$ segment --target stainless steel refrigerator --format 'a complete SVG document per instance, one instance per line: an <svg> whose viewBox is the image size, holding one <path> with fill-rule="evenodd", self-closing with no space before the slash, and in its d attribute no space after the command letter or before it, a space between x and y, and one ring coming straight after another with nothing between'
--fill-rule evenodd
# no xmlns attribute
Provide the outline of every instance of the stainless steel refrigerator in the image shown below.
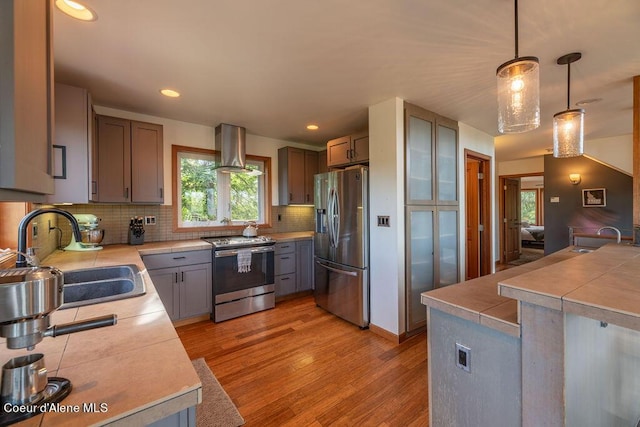
<svg viewBox="0 0 640 427"><path fill-rule="evenodd" d="M315 175L315 235L314 239L315 263L315 289L314 293L316 304L326 310L364 329L369 326L369 246L368 167L360 166L343 170Z"/></svg>

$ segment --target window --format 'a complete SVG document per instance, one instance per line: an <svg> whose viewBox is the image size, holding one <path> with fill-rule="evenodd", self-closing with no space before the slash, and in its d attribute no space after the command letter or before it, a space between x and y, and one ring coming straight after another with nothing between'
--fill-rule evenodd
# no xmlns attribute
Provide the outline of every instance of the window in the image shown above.
<svg viewBox="0 0 640 427"><path fill-rule="evenodd" d="M247 168L262 171L262 175L235 173L224 173L215 169L218 163L215 151L174 145L172 149L174 190L173 195L173 207L176 231L200 231L215 228L232 228L236 226L243 226L246 221L254 221L259 224L269 224L271 200L270 195L270 158L246 155Z"/></svg>
<svg viewBox="0 0 640 427"><path fill-rule="evenodd" d="M521 190L521 222L526 223L533 225L538 225L537 208L537 190L533 189L534 190Z"/></svg>

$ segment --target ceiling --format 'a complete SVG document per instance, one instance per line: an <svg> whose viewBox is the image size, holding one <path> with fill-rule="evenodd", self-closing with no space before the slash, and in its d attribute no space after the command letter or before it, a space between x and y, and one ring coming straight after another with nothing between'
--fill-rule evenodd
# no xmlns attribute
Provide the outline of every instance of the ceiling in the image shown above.
<svg viewBox="0 0 640 427"><path fill-rule="evenodd" d="M248 133L291 141L324 144L328 140L367 127L367 107L395 96L495 136L497 160L503 161L545 154L552 145L552 116L567 108L567 67L555 64L558 57L570 52L582 52L582 59L571 66L571 101L598 98L602 101L585 106L585 140L632 133L632 76L640 74L640 0L520 0L519 5L519 55L540 58L542 126L531 133L498 136L495 68L514 57L514 4L512 0L379 0L357 1L243 0L160 0L84 0L99 15L97 22L81 22L54 11L54 46L56 81L89 88L95 104L210 126L223 122L244 126ZM158 93L165 86L181 91L181 98L167 99ZM313 133L304 127L313 122L321 127Z"/></svg>

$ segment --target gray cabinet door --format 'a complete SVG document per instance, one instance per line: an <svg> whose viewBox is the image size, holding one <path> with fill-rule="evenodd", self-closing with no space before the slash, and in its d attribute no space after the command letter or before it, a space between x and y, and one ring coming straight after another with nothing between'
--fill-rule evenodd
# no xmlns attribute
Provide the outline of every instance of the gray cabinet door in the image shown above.
<svg viewBox="0 0 640 427"><path fill-rule="evenodd" d="M97 172L98 176L97 191L97 202L111 202L126 203L131 201L131 122L125 119L103 116L97 116L97 128L98 163Z"/></svg>
<svg viewBox="0 0 640 427"><path fill-rule="evenodd" d="M138 203L163 203L164 198L163 167L163 126L154 124L134 121L131 124L131 182L132 196L131 201Z"/></svg>
<svg viewBox="0 0 640 427"><path fill-rule="evenodd" d="M327 166L332 167L339 166L347 164L351 162L351 136L346 136L332 140L327 143Z"/></svg>
<svg viewBox="0 0 640 427"><path fill-rule="evenodd" d="M181 267L178 278L179 282L180 304L180 318L186 318L198 315L211 313L212 307L212 278L211 280L212 271L211 264L199 264L195 265Z"/></svg>
<svg viewBox="0 0 640 427"><path fill-rule="evenodd" d="M296 278L297 280L296 291L300 292L301 291L311 290L313 287L314 274L313 269L313 249L311 240L296 241Z"/></svg>
<svg viewBox="0 0 640 427"><path fill-rule="evenodd" d="M92 108L89 94L86 89L55 83L55 121L54 162L55 190L54 194L47 197L48 203L89 203L89 153L92 121L91 112Z"/></svg>
<svg viewBox="0 0 640 427"><path fill-rule="evenodd" d="M176 320L180 318L178 277L179 273L179 269L174 267L175 268L165 268L148 271L158 294L171 320Z"/></svg>
<svg viewBox="0 0 640 427"><path fill-rule="evenodd" d="M35 200L35 195L52 194L54 190L53 174L50 156L52 148L54 107L52 35L52 1L3 0L0 4L0 14L2 21L0 28L0 99L0 177L0 200Z"/></svg>
<svg viewBox="0 0 640 427"><path fill-rule="evenodd" d="M365 134L360 134L352 136L352 140L351 163L365 163L369 161L369 139L368 132Z"/></svg>
<svg viewBox="0 0 640 427"><path fill-rule="evenodd" d="M310 150L304 150L304 174L303 178L304 184L303 204L314 204L314 175L318 173L318 153Z"/></svg>

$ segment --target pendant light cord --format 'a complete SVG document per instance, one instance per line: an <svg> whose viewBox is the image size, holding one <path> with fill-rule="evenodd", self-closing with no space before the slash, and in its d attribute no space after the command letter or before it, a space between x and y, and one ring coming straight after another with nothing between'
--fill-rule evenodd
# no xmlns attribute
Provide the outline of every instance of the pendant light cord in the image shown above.
<svg viewBox="0 0 640 427"><path fill-rule="evenodd" d="M515 4L514 22L515 30L515 58L517 59L519 56L518 42L519 38L518 23L518 1L514 0Z"/></svg>
<svg viewBox="0 0 640 427"><path fill-rule="evenodd" d="M567 110L571 109L570 108L570 79L571 73L570 71L571 63L568 63L567 65L568 69L567 76Z"/></svg>

